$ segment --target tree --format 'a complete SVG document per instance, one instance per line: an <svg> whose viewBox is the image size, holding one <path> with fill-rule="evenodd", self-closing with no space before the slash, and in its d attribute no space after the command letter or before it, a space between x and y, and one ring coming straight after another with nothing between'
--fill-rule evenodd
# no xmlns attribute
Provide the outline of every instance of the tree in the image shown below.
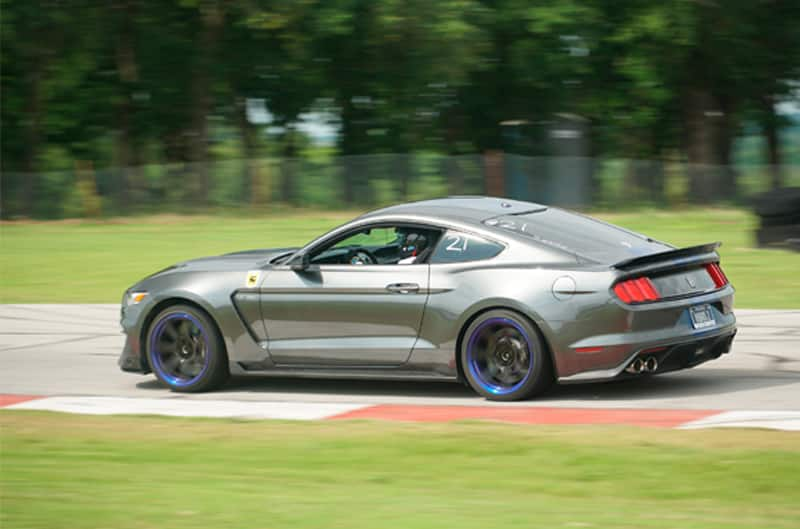
<svg viewBox="0 0 800 529"><path fill-rule="evenodd" d="M747 47L746 53L742 53L742 82L747 82L748 94L748 105L760 124L766 141L766 159L771 177L771 188L780 188L783 184L780 130L784 124L776 112L776 106L782 99L792 97L795 88L793 84L800 76L800 4L794 1L778 0L766 0L750 4L744 42Z"/></svg>
<svg viewBox="0 0 800 529"><path fill-rule="evenodd" d="M233 67L227 70L227 79L238 100L253 98L263 99L274 120L274 124L284 128L283 149L284 161L281 165L280 195L283 202L296 203L298 198L295 191L297 144L294 126L301 113L309 109L322 92L324 85L313 42L317 24L321 23L318 12L320 4L315 1L284 2L264 0L250 4L236 12L233 24L237 43L245 43L225 55L237 53L232 63Z"/></svg>
<svg viewBox="0 0 800 529"><path fill-rule="evenodd" d="M340 109L342 125L339 147L342 154L346 156L378 152L409 152L426 145L436 144L443 112L452 99L454 90L468 82L468 74L478 63L484 40L474 21L481 11L480 5L470 0L452 0L440 2L386 0L381 2L351 0L323 9L319 18L317 48L330 84L330 93ZM356 163L355 159L347 159L343 176L344 198L349 204L359 197L369 202L369 185L355 166L348 167L347 163ZM411 169L409 165L410 157L406 155L395 159L392 165L401 197L407 194Z"/></svg>

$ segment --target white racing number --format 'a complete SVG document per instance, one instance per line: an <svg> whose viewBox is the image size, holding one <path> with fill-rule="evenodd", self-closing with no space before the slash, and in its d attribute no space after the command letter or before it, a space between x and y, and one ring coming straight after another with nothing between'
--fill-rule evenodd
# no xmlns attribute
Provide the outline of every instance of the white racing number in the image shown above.
<svg viewBox="0 0 800 529"><path fill-rule="evenodd" d="M467 250L468 242L467 237L457 236L447 236L446 241L447 245L445 249L451 252L463 252Z"/></svg>
<svg viewBox="0 0 800 529"><path fill-rule="evenodd" d="M495 221L488 225L494 226L511 231L526 232L527 234L527 229L528 223L524 222L519 222L512 220L504 219L500 220L490 219Z"/></svg>

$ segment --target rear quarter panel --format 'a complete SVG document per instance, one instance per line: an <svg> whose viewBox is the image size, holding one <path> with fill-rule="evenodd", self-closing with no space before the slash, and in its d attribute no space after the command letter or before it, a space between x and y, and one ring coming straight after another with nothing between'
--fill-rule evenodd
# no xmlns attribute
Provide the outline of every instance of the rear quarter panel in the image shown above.
<svg viewBox="0 0 800 529"><path fill-rule="evenodd" d="M568 353L570 336L565 335L565 330L572 329L575 321L590 319L610 302L608 290L614 275L606 266L589 270L576 263L572 257L531 247L509 248L496 258L484 261L454 264L430 264L430 292L418 340L410 359L415 366L427 366L448 375L455 375L460 333L477 314L493 308L506 308L516 311L530 319L538 327L549 347L557 373L571 370L575 361ZM560 278L567 278L567 284L574 284L574 292L570 294L555 293L553 287Z"/></svg>

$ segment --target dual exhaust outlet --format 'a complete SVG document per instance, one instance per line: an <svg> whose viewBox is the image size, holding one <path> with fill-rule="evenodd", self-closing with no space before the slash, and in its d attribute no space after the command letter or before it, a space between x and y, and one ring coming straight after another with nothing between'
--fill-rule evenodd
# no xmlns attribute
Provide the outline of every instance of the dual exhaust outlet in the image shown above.
<svg viewBox="0 0 800 529"><path fill-rule="evenodd" d="M653 373L657 370L659 365L658 360L655 356L650 356L646 357L636 357L625 370L629 373L635 374L648 373Z"/></svg>

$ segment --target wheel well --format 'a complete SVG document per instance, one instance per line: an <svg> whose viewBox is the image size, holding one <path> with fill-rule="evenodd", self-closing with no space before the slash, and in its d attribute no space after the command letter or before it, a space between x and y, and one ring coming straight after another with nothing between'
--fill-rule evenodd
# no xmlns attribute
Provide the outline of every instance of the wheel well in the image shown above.
<svg viewBox="0 0 800 529"><path fill-rule="evenodd" d="M544 345L547 355L551 362L551 366L555 366L552 350L551 346L539 327L532 318L516 309L510 307L498 305L484 308L471 315L465 322L459 332L456 344L455 356L458 380L464 383L466 383L461 356L461 347L466 331L469 327L480 315L493 310L504 310L512 312L523 318L527 321L538 331Z"/></svg>
<svg viewBox="0 0 800 529"><path fill-rule="evenodd" d="M186 298L174 297L159 301L147 314L140 330L140 344L143 361L146 365L142 366L149 368L149 360L146 349L147 345L147 334L150 326L155 316L168 307L176 305L187 305L203 313L214 326L218 334L222 338L221 343L223 348L223 352L227 357L227 352L225 349L225 341L218 324L214 318L207 310L197 303Z"/></svg>

